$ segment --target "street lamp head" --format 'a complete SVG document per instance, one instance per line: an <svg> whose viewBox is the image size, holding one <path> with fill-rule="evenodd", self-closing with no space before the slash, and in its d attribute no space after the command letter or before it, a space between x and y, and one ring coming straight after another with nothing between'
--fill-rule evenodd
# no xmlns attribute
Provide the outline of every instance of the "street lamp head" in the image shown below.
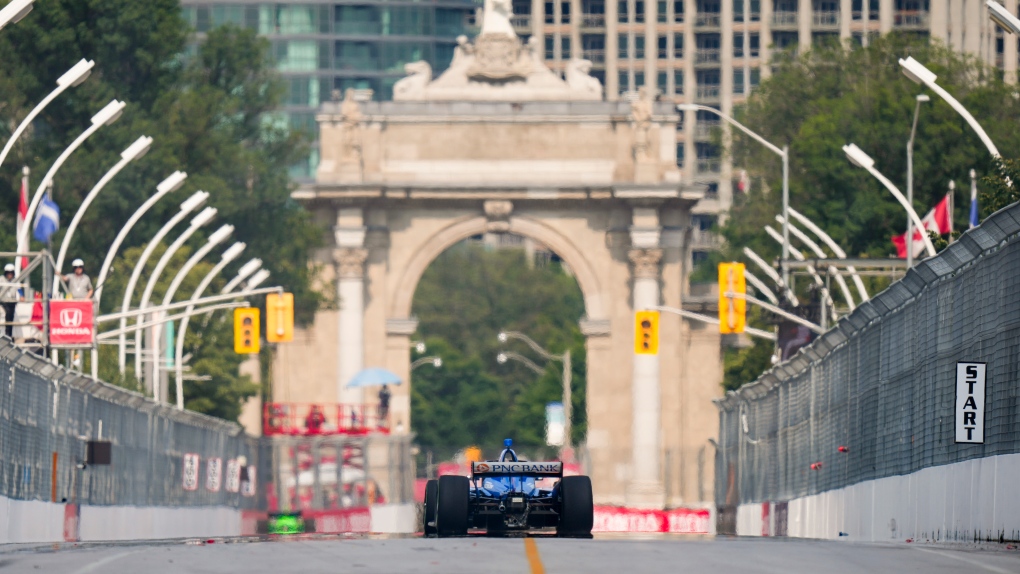
<svg viewBox="0 0 1020 574"><path fill-rule="evenodd" d="M182 186L187 177L186 172L176 171L157 185L157 193L162 194L168 193L178 189Z"/></svg>
<svg viewBox="0 0 1020 574"><path fill-rule="evenodd" d="M988 9L990 18L1000 27L1005 31L1016 35L1020 35L1020 21L1014 16L1003 6L994 0L986 0L986 5Z"/></svg>
<svg viewBox="0 0 1020 574"><path fill-rule="evenodd" d="M88 78L95 64L93 60L82 59L66 72L57 80L57 84L62 87L74 87L79 85Z"/></svg>
<svg viewBox="0 0 1020 574"><path fill-rule="evenodd" d="M141 158L150 150L153 139L147 136L142 136L128 147L121 154L122 159L130 161Z"/></svg>
<svg viewBox="0 0 1020 574"><path fill-rule="evenodd" d="M225 262L231 261L239 256L243 252L247 245L243 242L236 242L226 249L221 256L221 260Z"/></svg>
<svg viewBox="0 0 1020 574"><path fill-rule="evenodd" d="M34 0L13 0L0 11L0 29L9 24L17 23L25 17L32 10Z"/></svg>
<svg viewBox="0 0 1020 574"><path fill-rule="evenodd" d="M225 224L218 229L209 237L208 242L210 244L217 244L228 238L234 232L234 226L229 224Z"/></svg>
<svg viewBox="0 0 1020 574"><path fill-rule="evenodd" d="M271 273L267 270L263 269L255 273L248 281L245 288L249 290L254 289L268 279Z"/></svg>
<svg viewBox="0 0 1020 574"><path fill-rule="evenodd" d="M253 258L243 265L237 273L238 277L246 277L250 275L260 268L262 264L261 259Z"/></svg>
<svg viewBox="0 0 1020 574"><path fill-rule="evenodd" d="M698 112L699 108L699 104L691 104L679 104L675 107L680 111Z"/></svg>
<svg viewBox="0 0 1020 574"><path fill-rule="evenodd" d="M915 97L917 102L922 102L922 103L931 101L930 100L930 96L926 94L919 94Z"/></svg>
<svg viewBox="0 0 1020 574"><path fill-rule="evenodd" d="M193 227L199 227L206 224L214 218L218 210L213 207L206 207L205 209L193 218L190 224Z"/></svg>
<svg viewBox="0 0 1020 574"><path fill-rule="evenodd" d="M204 204L208 198L210 194L207 192L199 190L192 194L188 199L181 203L180 210L183 213L191 212Z"/></svg>
<svg viewBox="0 0 1020 574"><path fill-rule="evenodd" d="M433 367L438 368L442 367L443 362L442 359L437 357L433 361Z"/></svg>
<svg viewBox="0 0 1020 574"><path fill-rule="evenodd" d="M851 163L861 168L869 169L874 166L874 160L856 145L852 143L843 146L843 149Z"/></svg>
<svg viewBox="0 0 1020 574"><path fill-rule="evenodd" d="M935 83L937 76L923 65L912 57L908 56L908 58L898 60L904 74L913 81L918 84L931 85Z"/></svg>
<svg viewBox="0 0 1020 574"><path fill-rule="evenodd" d="M501 343L506 343L508 339L508 335L504 332L500 332L498 335L498 341Z"/></svg>
<svg viewBox="0 0 1020 574"><path fill-rule="evenodd" d="M507 362L508 358L506 354L504 353L499 353L497 356L497 362L500 364L504 364Z"/></svg>
<svg viewBox="0 0 1020 574"><path fill-rule="evenodd" d="M426 350L426 344L423 342L420 342L416 343L415 348L416 352L420 354L424 353Z"/></svg>
<svg viewBox="0 0 1020 574"><path fill-rule="evenodd" d="M123 101L113 100L91 118L92 124L97 126L102 125L110 125L116 121L121 116L126 105Z"/></svg>

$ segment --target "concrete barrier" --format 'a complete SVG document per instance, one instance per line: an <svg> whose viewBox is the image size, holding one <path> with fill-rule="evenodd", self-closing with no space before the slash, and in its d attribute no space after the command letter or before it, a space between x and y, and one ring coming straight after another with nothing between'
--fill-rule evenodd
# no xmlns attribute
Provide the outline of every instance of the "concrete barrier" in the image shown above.
<svg viewBox="0 0 1020 574"><path fill-rule="evenodd" d="M1020 453L987 457L927 468L911 474L866 481L846 487L784 502L766 502L740 505L737 510L737 534L748 536L788 535L794 537L872 541L940 540L944 541L1001 540L1020 540L1020 493L1015 489L1016 477L1020 476Z"/></svg>
<svg viewBox="0 0 1020 574"><path fill-rule="evenodd" d="M54 542L63 541L65 505L38 501L15 500L0 496L0 543L17 543Z"/></svg>
<svg viewBox="0 0 1020 574"><path fill-rule="evenodd" d="M241 535L242 514L240 510L227 507L188 507L182 508L114 506L81 506L79 533L81 541L220 537Z"/></svg>

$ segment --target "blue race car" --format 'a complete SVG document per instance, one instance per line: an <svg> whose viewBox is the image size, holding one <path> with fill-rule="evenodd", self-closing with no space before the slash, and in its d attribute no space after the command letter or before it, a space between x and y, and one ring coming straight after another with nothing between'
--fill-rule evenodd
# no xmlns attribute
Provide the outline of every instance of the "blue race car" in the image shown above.
<svg viewBox="0 0 1020 574"><path fill-rule="evenodd" d="M424 530L426 536L465 536L469 529L483 530L492 535L554 528L559 537L590 538L593 525L593 498L590 478L586 476L563 476L563 462L538 462L520 461L512 448L512 439L505 439L504 449L497 461L472 462L472 477L444 476L427 482L425 495ZM556 477L560 479L550 491L536 487L537 478Z"/></svg>

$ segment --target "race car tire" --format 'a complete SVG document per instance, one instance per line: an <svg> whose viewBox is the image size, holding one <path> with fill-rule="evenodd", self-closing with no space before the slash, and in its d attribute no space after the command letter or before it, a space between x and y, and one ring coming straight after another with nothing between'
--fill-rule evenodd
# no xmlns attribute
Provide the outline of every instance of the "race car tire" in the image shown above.
<svg viewBox="0 0 1020 574"><path fill-rule="evenodd" d="M435 526L438 490L438 480L427 480L425 491L423 519L423 532L426 537L430 537L437 534Z"/></svg>
<svg viewBox="0 0 1020 574"><path fill-rule="evenodd" d="M469 508L469 478L460 476L442 476L438 479L436 520L438 536L463 536L467 535Z"/></svg>
<svg viewBox="0 0 1020 574"><path fill-rule="evenodd" d="M586 476L569 476L562 479L559 485L561 508L559 523L557 527L557 535L561 537L575 537L586 538L590 537L594 522L593 503L593 493L590 478Z"/></svg>

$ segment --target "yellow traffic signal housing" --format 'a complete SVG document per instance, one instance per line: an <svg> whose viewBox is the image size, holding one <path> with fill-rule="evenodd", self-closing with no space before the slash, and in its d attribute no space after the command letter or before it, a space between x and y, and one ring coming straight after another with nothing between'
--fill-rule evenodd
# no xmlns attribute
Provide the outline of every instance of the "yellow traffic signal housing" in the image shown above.
<svg viewBox="0 0 1020 574"><path fill-rule="evenodd" d="M746 294L745 267L744 263L719 263L718 268L719 294L719 303L718 308L720 324L720 334L738 334L744 332L746 324L746 300L740 297L727 297L727 293L738 294L742 295Z"/></svg>
<svg viewBox="0 0 1020 574"><path fill-rule="evenodd" d="M260 327L260 310L257 308L238 308L234 310L234 349L237 354L255 354L259 353L260 349L259 331Z"/></svg>
<svg viewBox="0 0 1020 574"><path fill-rule="evenodd" d="M294 298L292 293L271 293L266 296L267 331L266 336L267 341L273 343L293 341L294 309Z"/></svg>
<svg viewBox="0 0 1020 574"><path fill-rule="evenodd" d="M649 354L654 355L658 353L659 339L659 312L655 311L639 311L635 313L635 354Z"/></svg>

